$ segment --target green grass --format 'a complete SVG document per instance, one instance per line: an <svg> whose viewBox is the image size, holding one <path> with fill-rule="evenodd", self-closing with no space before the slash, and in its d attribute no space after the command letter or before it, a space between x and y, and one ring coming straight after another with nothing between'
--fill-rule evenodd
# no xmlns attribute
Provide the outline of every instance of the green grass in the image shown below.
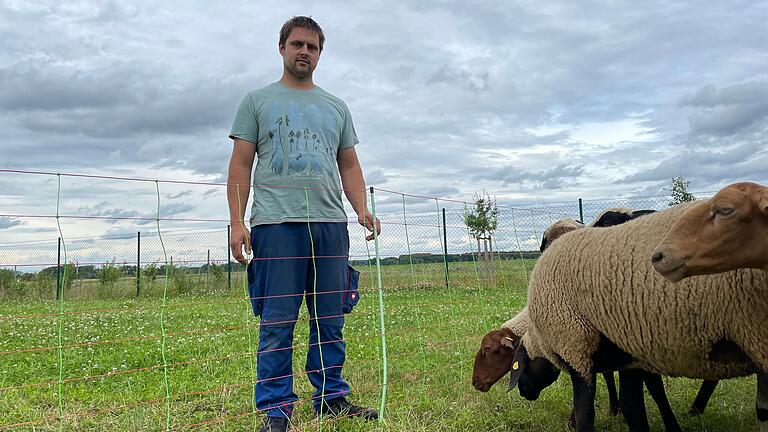
<svg viewBox="0 0 768 432"><path fill-rule="evenodd" d="M477 430L564 431L571 404L570 382L564 375L535 402L525 401L514 392L506 393L504 380L485 395L470 387L472 360L481 336L513 315L525 304L525 283L531 262L503 262L493 284L479 279L471 263L451 263L451 289L445 289L442 265L387 266L383 273L389 375L384 424L345 420L317 422L307 402L300 403L294 416L294 430L360 431L365 430L415 431ZM66 314L61 322L63 345L90 344L63 349L63 380L61 400L64 417L63 430L86 431L165 430L166 405L161 342L161 298L145 297L137 299L74 300L63 303ZM172 430L240 431L253 429L252 403L253 361L258 325L244 299L242 278L235 278L237 292L169 297L165 321L167 374L170 393L170 426ZM0 430L60 431L58 385L59 304L53 301L19 300L0 303ZM345 335L349 345L345 376L353 386L353 401L379 407L382 377L377 294L370 269L361 269L362 301L347 319ZM682 379L666 379L668 395L684 431L756 431L754 408L755 378L722 381L703 417L691 417L685 413L701 382ZM294 355L296 393L302 398L310 397L312 388L301 373L306 352L307 325L304 307L297 328ZM608 416L606 391L601 382L598 388L596 431L627 431L622 418ZM653 432L664 430L654 404L649 398L646 403Z"/></svg>

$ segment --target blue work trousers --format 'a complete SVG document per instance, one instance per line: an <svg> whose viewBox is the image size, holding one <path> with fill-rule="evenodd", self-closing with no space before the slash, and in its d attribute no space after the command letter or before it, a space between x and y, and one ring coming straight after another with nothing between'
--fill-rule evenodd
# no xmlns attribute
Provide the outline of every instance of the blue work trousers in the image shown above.
<svg viewBox="0 0 768 432"><path fill-rule="evenodd" d="M303 297L306 297L309 314L309 347L305 367L309 380L315 388L312 399L315 410L319 409L322 397L327 401L349 394L349 385L342 377L346 346L342 332L344 321L342 303L347 285L348 269L349 238L346 223L319 222L315 223L285 223L254 226L251 232L252 261L248 269L249 290L254 313L261 316L257 362L257 380L255 391L257 409L275 417L290 417L298 397L293 390L292 345L294 329Z"/></svg>

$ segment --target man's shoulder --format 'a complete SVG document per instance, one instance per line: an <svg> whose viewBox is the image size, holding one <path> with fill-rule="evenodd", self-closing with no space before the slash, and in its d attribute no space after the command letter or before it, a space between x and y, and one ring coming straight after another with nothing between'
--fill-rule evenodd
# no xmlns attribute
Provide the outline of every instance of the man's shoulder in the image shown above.
<svg viewBox="0 0 768 432"><path fill-rule="evenodd" d="M337 106L342 107L345 109L348 109L346 104L340 97L336 96L320 87L316 85L316 91L318 95L328 101Z"/></svg>
<svg viewBox="0 0 768 432"><path fill-rule="evenodd" d="M315 86L315 89L319 95L330 100L331 101L339 104L346 105L343 100L339 97L319 86Z"/></svg>
<svg viewBox="0 0 768 432"><path fill-rule="evenodd" d="M250 91L246 94L246 97L255 98L261 98L268 97L272 95L280 90L280 86L276 83L271 83L262 87L254 89Z"/></svg>

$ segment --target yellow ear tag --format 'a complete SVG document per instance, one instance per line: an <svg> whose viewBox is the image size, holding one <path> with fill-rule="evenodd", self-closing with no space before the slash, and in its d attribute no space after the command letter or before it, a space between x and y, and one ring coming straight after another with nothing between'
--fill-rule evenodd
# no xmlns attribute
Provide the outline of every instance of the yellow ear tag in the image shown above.
<svg viewBox="0 0 768 432"><path fill-rule="evenodd" d="M512 369L516 371L517 370L519 369L519 361L518 363L517 361L513 363Z"/></svg>
<svg viewBox="0 0 768 432"><path fill-rule="evenodd" d="M510 341L514 341L513 340L511 337L505 336L505 340L506 339Z"/></svg>

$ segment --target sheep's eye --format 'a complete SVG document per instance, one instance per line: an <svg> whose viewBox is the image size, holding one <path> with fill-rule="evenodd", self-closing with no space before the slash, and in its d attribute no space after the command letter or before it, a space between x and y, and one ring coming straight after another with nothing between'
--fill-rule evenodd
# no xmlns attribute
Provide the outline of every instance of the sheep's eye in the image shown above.
<svg viewBox="0 0 768 432"><path fill-rule="evenodd" d="M731 215L734 211L734 208L728 207L719 207L715 209L715 214L721 216L727 216Z"/></svg>

